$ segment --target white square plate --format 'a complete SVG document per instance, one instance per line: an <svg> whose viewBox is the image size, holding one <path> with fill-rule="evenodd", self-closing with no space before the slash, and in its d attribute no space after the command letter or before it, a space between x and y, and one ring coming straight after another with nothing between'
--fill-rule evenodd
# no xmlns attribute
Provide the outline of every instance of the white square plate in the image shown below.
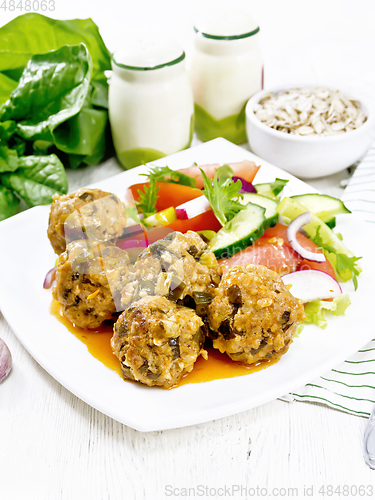
<svg viewBox="0 0 375 500"><path fill-rule="evenodd" d="M280 361L264 370L239 377L202 383L192 383L167 391L126 382L117 374L92 356L84 345L50 314L51 291L43 289L42 285L45 274L52 267L56 257L46 236L49 206L32 208L0 223L0 305L2 312L22 344L41 366L66 388L91 406L122 423L142 431L151 431L175 428L204 422L237 413L265 403L299 387L339 363L366 343L373 335L373 321L372 317L374 277L372 253L375 235L367 226L352 215L338 217L338 229L353 252L364 257L361 261L363 272L359 278L359 290L355 294L351 283L344 284L344 292L350 292L352 303L344 317L330 317L328 327L324 330L309 325L293 343L288 352ZM153 164L179 168L187 167L195 162L199 164L232 162L247 159L254 161L262 167L256 177L256 182L269 182L277 177L289 179L285 194L299 194L314 191L311 187L278 168L223 139L218 139L159 160ZM112 177L92 186L116 193L122 200L127 186L141 181L139 174L148 170L145 166Z"/></svg>

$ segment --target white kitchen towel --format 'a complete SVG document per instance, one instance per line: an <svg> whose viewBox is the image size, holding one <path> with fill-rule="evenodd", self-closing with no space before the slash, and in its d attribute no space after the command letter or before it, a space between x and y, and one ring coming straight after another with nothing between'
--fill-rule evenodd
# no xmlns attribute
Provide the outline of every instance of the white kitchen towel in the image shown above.
<svg viewBox="0 0 375 500"><path fill-rule="evenodd" d="M375 403L375 326L374 329L374 338L365 346L347 360L341 364L305 386L281 398L288 401L305 401L318 402L352 414L365 417L369 416ZM359 164L348 184L342 199L351 211L360 213L363 220L367 223L370 231L375 231L375 142Z"/></svg>

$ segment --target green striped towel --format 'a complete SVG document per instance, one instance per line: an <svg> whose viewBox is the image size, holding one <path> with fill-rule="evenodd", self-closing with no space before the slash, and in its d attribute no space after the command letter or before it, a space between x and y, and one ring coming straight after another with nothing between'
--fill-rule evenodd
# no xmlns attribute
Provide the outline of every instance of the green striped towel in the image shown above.
<svg viewBox="0 0 375 500"><path fill-rule="evenodd" d="M366 417L370 415L375 402L375 329L374 338L365 346L355 354L341 364L305 386L281 398L288 401L298 400L303 401L318 402L354 415ZM360 212L362 220L368 223L371 231L375 231L375 142L359 164L355 172L350 180L342 198L348 208L353 212Z"/></svg>

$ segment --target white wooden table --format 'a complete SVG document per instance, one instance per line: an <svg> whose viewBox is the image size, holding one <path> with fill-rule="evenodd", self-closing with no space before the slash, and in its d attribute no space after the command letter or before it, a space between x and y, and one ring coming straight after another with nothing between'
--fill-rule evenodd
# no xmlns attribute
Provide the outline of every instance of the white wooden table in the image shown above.
<svg viewBox="0 0 375 500"><path fill-rule="evenodd" d="M375 490L375 473L366 467L362 458L362 443L366 419L349 415L319 404L275 401L234 416L182 429L148 433L137 432L96 411L66 390L38 365L20 344L0 313L0 337L7 342L13 357L13 371L0 386L0 500L50 500L157 499L187 497L192 498L266 498L270 496L289 498L321 498L334 491L333 499L342 496L357 497L365 486L363 498L369 498ZM237 0L239 6L254 13L262 28L267 87L286 82L306 81L314 83L339 80L370 90L375 80L375 66L371 63L375 49L374 21L375 3L371 0L315 0L253 1ZM169 32L183 44L191 36L190 23L201 7L211 7L217 2L196 0L166 0L134 2L56 0L56 12L49 14L57 18L92 17L99 25L107 44L112 48L126 30L144 27ZM118 173L120 169L113 161L104 165L70 173L70 190ZM348 173L344 173L311 182L318 190L339 197L343 191L338 184ZM0 26L12 19L19 12L1 12ZM344 485L352 486L350 496Z"/></svg>

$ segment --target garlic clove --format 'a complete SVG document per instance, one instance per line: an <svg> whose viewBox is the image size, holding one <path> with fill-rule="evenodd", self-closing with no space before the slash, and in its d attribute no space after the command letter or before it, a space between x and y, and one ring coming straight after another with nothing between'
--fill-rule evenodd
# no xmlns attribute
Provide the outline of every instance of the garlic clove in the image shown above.
<svg viewBox="0 0 375 500"><path fill-rule="evenodd" d="M12 366L12 357L9 349L5 342L1 339L0 340L0 382L6 378L11 370Z"/></svg>

